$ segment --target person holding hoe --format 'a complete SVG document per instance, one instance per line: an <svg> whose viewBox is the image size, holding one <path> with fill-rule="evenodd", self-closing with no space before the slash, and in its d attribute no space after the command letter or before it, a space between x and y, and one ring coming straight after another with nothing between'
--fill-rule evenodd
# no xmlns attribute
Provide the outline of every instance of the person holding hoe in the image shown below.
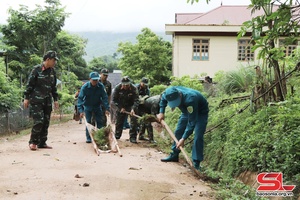
<svg viewBox="0 0 300 200"><path fill-rule="evenodd" d="M110 106L108 101L108 97L104 86L101 82L99 82L100 77L98 72L91 72L89 75L89 82L86 82L82 87L79 94L77 107L81 118L85 115L87 123L91 123L92 114L94 113L95 117L96 125L98 129L102 128L104 126L103 121L103 113L102 108L105 109L105 114L108 115L110 114ZM86 143L90 143L92 142L87 127L86 128Z"/></svg>
<svg viewBox="0 0 300 200"><path fill-rule="evenodd" d="M172 153L167 157L160 160L163 162L178 162L180 150L180 147L183 147L186 139L194 132L194 141L192 149L192 158L194 167L199 170L200 168L200 163L203 159L204 135L206 128L208 117L209 110L207 101L203 95L198 91L190 88L178 86L171 86L165 90L165 91L162 95L160 102L160 112L157 117L159 121L163 120L166 106L169 105L173 110L177 107L182 111L181 115L177 124L176 129L174 133L179 143L174 142L172 146Z"/></svg>

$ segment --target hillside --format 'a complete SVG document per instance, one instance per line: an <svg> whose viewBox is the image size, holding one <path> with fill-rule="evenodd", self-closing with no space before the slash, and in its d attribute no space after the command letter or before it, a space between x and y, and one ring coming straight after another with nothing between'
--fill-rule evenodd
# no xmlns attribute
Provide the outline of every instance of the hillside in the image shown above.
<svg viewBox="0 0 300 200"><path fill-rule="evenodd" d="M88 62L94 58L92 57L97 57L105 55L112 55L117 51L118 45L121 42L126 42L128 41L134 43L136 42L136 36L142 32L115 33L111 32L72 32L72 34L76 34L84 38L84 39L88 39L86 50L87 55L85 56L85 60ZM163 38L163 39L171 42L171 36L167 35L163 32L158 32L160 33L155 33L159 36Z"/></svg>

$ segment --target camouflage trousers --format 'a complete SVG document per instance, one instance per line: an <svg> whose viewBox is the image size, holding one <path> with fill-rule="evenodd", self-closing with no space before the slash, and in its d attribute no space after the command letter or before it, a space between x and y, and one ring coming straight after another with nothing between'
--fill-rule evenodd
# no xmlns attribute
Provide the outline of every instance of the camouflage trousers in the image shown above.
<svg viewBox="0 0 300 200"><path fill-rule="evenodd" d="M48 128L50 123L50 119L52 110L52 104L51 100L45 100L44 102L35 104L31 104L30 110L32 118L33 118L33 125L29 142L29 144L45 145L47 140L48 132Z"/></svg>
<svg viewBox="0 0 300 200"><path fill-rule="evenodd" d="M149 140L153 140L153 128L151 122L146 122L148 123L144 123L140 124L139 129L139 137L144 137L146 129L148 133Z"/></svg>
<svg viewBox="0 0 300 200"><path fill-rule="evenodd" d="M145 132L147 129L148 135L149 140L153 140L154 139L153 136L153 128L151 122L145 122L140 124L139 125L139 138L141 138L145 136ZM147 114L144 110L139 107L139 110L138 115L142 116L146 114Z"/></svg>

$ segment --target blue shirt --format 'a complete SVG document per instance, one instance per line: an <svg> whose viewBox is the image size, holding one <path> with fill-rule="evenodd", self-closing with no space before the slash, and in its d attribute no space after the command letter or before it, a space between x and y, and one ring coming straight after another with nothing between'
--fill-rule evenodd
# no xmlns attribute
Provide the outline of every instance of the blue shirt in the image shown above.
<svg viewBox="0 0 300 200"><path fill-rule="evenodd" d="M182 138L186 139L192 134L198 119L199 114L200 115L208 115L209 110L208 105L208 103L204 96L198 91L190 88L179 86L175 86L175 87L181 94L181 102L179 106L178 107L181 111L183 115L187 115L188 117L188 123ZM160 113L165 113L165 109L168 103L167 99L166 101L165 93L163 93L161 99L159 106L160 104Z"/></svg>
<svg viewBox="0 0 300 200"><path fill-rule="evenodd" d="M105 89L104 85L100 82L98 82L96 86L92 86L92 85L89 81L82 86L80 93L78 97L78 110L81 114L84 110L84 109L92 111L92 110L97 109L101 109L98 107L103 104L106 110L109 111L110 109L108 101L108 96L105 90Z"/></svg>

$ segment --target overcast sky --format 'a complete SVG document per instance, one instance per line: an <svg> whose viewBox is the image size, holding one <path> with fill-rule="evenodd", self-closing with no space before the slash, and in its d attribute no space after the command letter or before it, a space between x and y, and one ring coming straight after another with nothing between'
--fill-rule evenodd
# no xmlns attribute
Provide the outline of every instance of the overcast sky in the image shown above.
<svg viewBox="0 0 300 200"><path fill-rule="evenodd" d="M221 5L221 1L225 5L249 5L251 0L212 0L208 5L205 0L199 0L201 3L188 4L186 0L60 0L61 4L66 7L66 12L71 13L70 17L66 19L64 30L73 31L99 31L122 32L138 32L145 27L149 28L155 32L164 32L165 24L173 24L175 20L175 13L200 13L209 11ZM43 5L44 0L0 0L0 24L5 24L8 17L8 8L19 9L19 4L27 5L31 11L34 9L36 4Z"/></svg>

